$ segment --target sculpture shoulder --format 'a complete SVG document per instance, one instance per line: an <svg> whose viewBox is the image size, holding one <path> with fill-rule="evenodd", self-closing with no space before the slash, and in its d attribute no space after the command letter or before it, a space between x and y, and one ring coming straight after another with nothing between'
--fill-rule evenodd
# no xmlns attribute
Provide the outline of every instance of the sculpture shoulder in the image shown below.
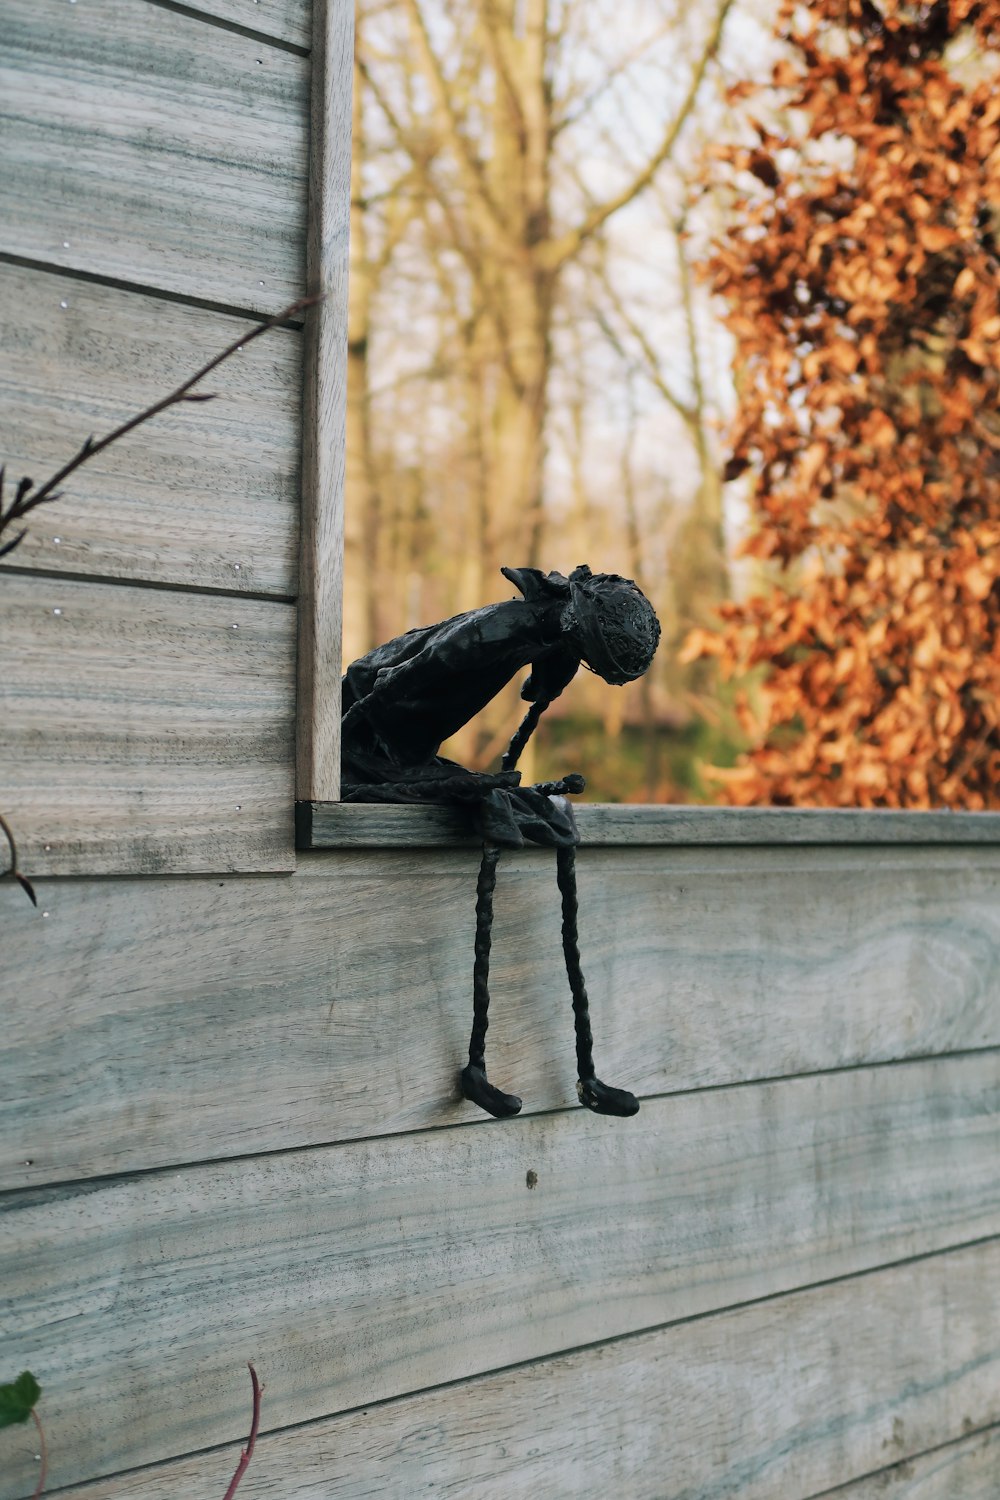
<svg viewBox="0 0 1000 1500"><path fill-rule="evenodd" d="M345 683L357 688L366 688L379 675L407 666L429 672L463 670L480 663L486 666L499 655L512 651L519 657L523 646L526 662L544 638L544 610L522 600L511 600L456 615L434 625L416 628L379 646L349 666L345 675Z"/></svg>

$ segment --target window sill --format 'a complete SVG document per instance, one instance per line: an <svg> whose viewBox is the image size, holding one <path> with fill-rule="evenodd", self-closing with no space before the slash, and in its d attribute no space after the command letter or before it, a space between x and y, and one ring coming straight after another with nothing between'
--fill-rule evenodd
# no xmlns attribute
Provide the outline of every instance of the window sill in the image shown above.
<svg viewBox="0 0 1000 1500"><path fill-rule="evenodd" d="M812 845L1000 845L1000 814L971 812L707 807L684 805L583 804L574 807L583 846ZM454 807L320 802L299 802L295 811L298 849L425 848L476 846L481 842L466 813Z"/></svg>

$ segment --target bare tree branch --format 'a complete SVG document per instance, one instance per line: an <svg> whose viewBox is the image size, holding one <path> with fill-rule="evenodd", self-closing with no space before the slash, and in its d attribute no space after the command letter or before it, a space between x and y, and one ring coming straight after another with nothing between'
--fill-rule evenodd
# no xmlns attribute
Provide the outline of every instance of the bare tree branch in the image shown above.
<svg viewBox="0 0 1000 1500"><path fill-rule="evenodd" d="M657 352L641 327L625 309L612 287L607 282L605 291L617 317L624 326L629 336L638 345L644 360L642 370L660 395L678 415L692 432L697 424L697 412L694 406L687 404L671 389L664 376ZM599 310L595 310L595 316L603 331L624 358L625 350L608 321Z"/></svg>
<svg viewBox="0 0 1000 1500"><path fill-rule="evenodd" d="M668 126L659 145L642 168L624 188L603 203L594 207L581 223L537 248L549 270L557 270L578 252L582 244L616 213L637 197L653 180L659 169L670 156L694 107L707 70L719 47L726 18L734 0L722 0L710 34L694 72L689 88L678 112Z"/></svg>
<svg viewBox="0 0 1000 1500"><path fill-rule="evenodd" d="M19 868L16 844L12 830L4 816L0 814L0 828L8 844L10 857L10 865L6 875L19 883L29 897L33 905L37 907L37 898L31 882L23 874Z"/></svg>
<svg viewBox="0 0 1000 1500"><path fill-rule="evenodd" d="M468 199L488 237L508 249L513 248L513 242L498 207L490 193L482 163L472 148L453 107L446 80L427 33L425 21L418 0L403 0L403 6L410 22L420 65L431 92L440 129L455 159Z"/></svg>
<svg viewBox="0 0 1000 1500"><path fill-rule="evenodd" d="M579 99L574 108L570 108L558 119L554 121L552 129L553 138L583 119L623 74L646 54L651 46L668 34L676 24L675 18L671 15L649 36L644 38L630 51L624 54L614 65L609 67L599 83Z"/></svg>
<svg viewBox="0 0 1000 1500"><path fill-rule="evenodd" d="M33 1405L31 1412L38 1434L40 1453L40 1472L32 1500L39 1500L43 1492L46 1480L47 1470L47 1448L44 1430L36 1409Z"/></svg>
<svg viewBox="0 0 1000 1500"><path fill-rule="evenodd" d="M497 331L500 356L506 374L514 389L520 390L520 381L510 358L508 333L504 319L502 301L495 296L484 275L485 259L478 244L470 245L468 228L459 223L453 204L431 170L432 154L419 153L408 139L404 126L370 70L362 59L359 65L359 72L370 89L399 145L409 156L429 196L433 198L444 217L450 236L449 244L460 256L475 286L481 301Z"/></svg>
<svg viewBox="0 0 1000 1500"><path fill-rule="evenodd" d="M510 35L502 29L497 13L496 0L483 0L479 12L486 36L488 49L499 80L502 85L513 108L521 115L521 104L515 82L506 44Z"/></svg>
<svg viewBox="0 0 1000 1500"><path fill-rule="evenodd" d="M694 310L692 275L685 245L686 224L683 217L673 225L680 277L681 294L690 363L693 394L693 430L699 450L699 457L703 464L707 459L704 418L707 403Z"/></svg>

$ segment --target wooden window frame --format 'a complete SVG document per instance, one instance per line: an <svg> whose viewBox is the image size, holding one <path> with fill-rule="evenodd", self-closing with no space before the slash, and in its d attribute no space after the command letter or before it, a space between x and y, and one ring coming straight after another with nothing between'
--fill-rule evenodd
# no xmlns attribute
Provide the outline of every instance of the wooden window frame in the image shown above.
<svg viewBox="0 0 1000 1500"><path fill-rule="evenodd" d="M344 804L339 801L347 336L354 10L352 0L314 0L307 262L308 285L327 295L306 317L298 667L296 843L300 849L464 846L480 842L467 815L457 808ZM930 812L593 804L576 809L583 842L588 845L805 845L1000 844L1000 813Z"/></svg>
<svg viewBox="0 0 1000 1500"><path fill-rule="evenodd" d="M340 706L347 350L346 335L349 244L354 0L314 0L306 267L309 290L323 290L324 300L308 311L305 324L301 534L299 594L296 789L299 810L339 800L340 768Z"/></svg>

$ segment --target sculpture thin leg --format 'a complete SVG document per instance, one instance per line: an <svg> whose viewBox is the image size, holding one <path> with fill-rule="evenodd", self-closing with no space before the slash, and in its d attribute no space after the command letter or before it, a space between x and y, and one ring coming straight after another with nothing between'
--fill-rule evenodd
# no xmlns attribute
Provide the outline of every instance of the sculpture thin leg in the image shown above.
<svg viewBox="0 0 1000 1500"><path fill-rule="evenodd" d="M575 1023L578 1075L577 1091L582 1104L593 1112L626 1117L639 1112L639 1102L630 1092L606 1085L596 1077L593 1060L593 1040L589 1012L589 1003L580 960L578 929L578 905L574 847L557 848L557 876L562 902L562 937L566 968L572 996Z"/></svg>
<svg viewBox="0 0 1000 1500"><path fill-rule="evenodd" d="M473 985L474 997L474 1016L469 1051L469 1063L462 1071L460 1080L463 1096L497 1118L506 1118L518 1114L523 1104L518 1096L506 1093L489 1083L485 1069L485 1041L488 1024L489 990L488 986L493 912L493 899L500 848L486 843L483 850L477 886L475 956Z"/></svg>

